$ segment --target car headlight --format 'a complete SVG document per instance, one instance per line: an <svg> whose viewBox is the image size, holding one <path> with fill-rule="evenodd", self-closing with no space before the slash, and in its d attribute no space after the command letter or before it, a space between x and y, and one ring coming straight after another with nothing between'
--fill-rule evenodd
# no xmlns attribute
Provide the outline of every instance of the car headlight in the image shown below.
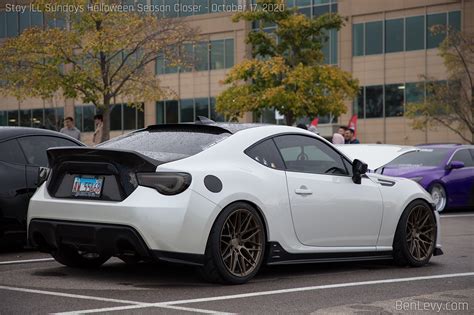
<svg viewBox="0 0 474 315"><path fill-rule="evenodd" d="M160 193L164 195L175 195L180 193L186 190L190 186L191 180L191 175L187 173L179 172L163 172L159 173L137 173L137 177L139 185L148 187L156 189Z"/></svg>
<svg viewBox="0 0 474 315"><path fill-rule="evenodd" d="M409 178L412 180L418 183L424 178L422 177L412 177L414 178Z"/></svg>

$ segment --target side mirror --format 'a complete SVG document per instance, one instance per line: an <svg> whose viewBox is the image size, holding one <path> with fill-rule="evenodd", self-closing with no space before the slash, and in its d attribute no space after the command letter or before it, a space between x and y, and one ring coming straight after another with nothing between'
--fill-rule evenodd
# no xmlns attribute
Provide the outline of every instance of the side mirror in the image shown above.
<svg viewBox="0 0 474 315"><path fill-rule="evenodd" d="M446 167L447 170L458 169L462 168L466 165L463 162L459 161L451 161Z"/></svg>
<svg viewBox="0 0 474 315"><path fill-rule="evenodd" d="M38 173L36 185L38 187L42 185L48 178L50 173L50 169L46 167L41 167L38 169Z"/></svg>
<svg viewBox="0 0 474 315"><path fill-rule="evenodd" d="M356 158L353 162L352 167L353 174L352 179L355 184L361 184L361 176L366 173L368 169L368 165L365 163L357 159Z"/></svg>

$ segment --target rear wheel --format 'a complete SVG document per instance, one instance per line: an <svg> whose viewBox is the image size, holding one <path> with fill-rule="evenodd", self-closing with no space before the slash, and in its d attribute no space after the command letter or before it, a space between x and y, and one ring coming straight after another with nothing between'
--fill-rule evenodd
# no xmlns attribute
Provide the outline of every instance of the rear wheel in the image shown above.
<svg viewBox="0 0 474 315"><path fill-rule="evenodd" d="M436 244L436 239L437 229L435 215L429 205L423 201L419 200L410 204L404 211L398 224L394 240L393 249L393 254L395 262L399 265L422 266L428 263L434 251Z"/></svg>
<svg viewBox="0 0 474 315"><path fill-rule="evenodd" d="M443 186L439 184L435 184L431 187L430 192L432 197L436 205L436 209L438 212L442 212L445 208L447 203L447 199L446 192Z"/></svg>
<svg viewBox="0 0 474 315"><path fill-rule="evenodd" d="M70 267L79 268L98 268L108 260L110 256L101 255L96 253L90 253L79 251L73 247L67 246L62 246L51 254L56 261L62 264Z"/></svg>
<svg viewBox="0 0 474 315"><path fill-rule="evenodd" d="M263 261L266 241L263 222L255 208L246 203L240 202L231 205L225 209L219 216L211 230L206 250L205 259L205 265L199 270L207 281L232 284L241 284L246 282L253 278L258 271Z"/></svg>

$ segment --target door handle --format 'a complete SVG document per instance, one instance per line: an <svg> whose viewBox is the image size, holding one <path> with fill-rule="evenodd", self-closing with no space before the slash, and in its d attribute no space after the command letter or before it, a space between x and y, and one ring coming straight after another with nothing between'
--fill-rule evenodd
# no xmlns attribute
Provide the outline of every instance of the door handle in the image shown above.
<svg viewBox="0 0 474 315"><path fill-rule="evenodd" d="M299 188L295 189L295 193L301 195L311 195L313 193L312 190L308 189L306 186L302 186Z"/></svg>

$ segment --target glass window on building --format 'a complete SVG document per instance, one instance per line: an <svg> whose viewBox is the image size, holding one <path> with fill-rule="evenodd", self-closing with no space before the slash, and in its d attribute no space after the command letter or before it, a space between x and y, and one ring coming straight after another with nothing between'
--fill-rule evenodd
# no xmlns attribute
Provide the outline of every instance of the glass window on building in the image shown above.
<svg viewBox="0 0 474 315"><path fill-rule="evenodd" d="M203 42L196 44L194 49L195 55L195 67L196 71L205 71L209 69L208 43L206 42Z"/></svg>
<svg viewBox="0 0 474 315"><path fill-rule="evenodd" d="M403 116L404 112L404 91L405 87L404 84L392 84L388 85L385 85L385 117L392 117Z"/></svg>
<svg viewBox="0 0 474 315"><path fill-rule="evenodd" d="M6 12L4 11L0 11L0 38L2 38L6 37Z"/></svg>
<svg viewBox="0 0 474 315"><path fill-rule="evenodd" d="M424 49L425 47L424 43L425 41L425 16L416 16L414 17L410 17L406 18L405 23L405 50L408 51Z"/></svg>
<svg viewBox="0 0 474 315"><path fill-rule="evenodd" d="M311 0L295 0L296 6L301 7L307 6L311 6L312 5Z"/></svg>
<svg viewBox="0 0 474 315"><path fill-rule="evenodd" d="M29 127L33 126L32 125L31 109L25 109L19 111L20 117L20 126Z"/></svg>
<svg viewBox="0 0 474 315"><path fill-rule="evenodd" d="M164 0L164 5L169 6L170 8L170 9L165 11L165 17L170 18L179 16L178 15L178 11L174 9L176 8L174 6L179 3L179 0Z"/></svg>
<svg viewBox="0 0 474 315"><path fill-rule="evenodd" d="M155 74L159 75L161 74L165 74L165 61L164 56L163 54L159 54L157 59L156 62L155 70Z"/></svg>
<svg viewBox="0 0 474 315"><path fill-rule="evenodd" d="M83 131L83 115L82 106L75 106L74 111L74 123L76 127L77 128L81 131Z"/></svg>
<svg viewBox="0 0 474 315"><path fill-rule="evenodd" d="M44 110L42 109L33 109L32 112L32 127L40 128L44 128L45 125L44 120Z"/></svg>
<svg viewBox="0 0 474 315"><path fill-rule="evenodd" d="M454 30L456 31L460 31L461 29L461 12L459 11L453 11L448 13L448 22L449 28Z"/></svg>
<svg viewBox="0 0 474 315"><path fill-rule="evenodd" d="M361 87L357 96L353 103L353 115L357 115L358 118L364 118L364 87Z"/></svg>
<svg viewBox="0 0 474 315"><path fill-rule="evenodd" d="M220 69L226 68L225 67L225 58L224 53L225 51L224 40L215 40L210 42L210 54L211 70Z"/></svg>
<svg viewBox="0 0 474 315"><path fill-rule="evenodd" d="M329 63L332 64L337 64L338 62L338 47L337 42L338 38L338 34L337 30L333 29L331 29L330 32L330 59Z"/></svg>
<svg viewBox="0 0 474 315"><path fill-rule="evenodd" d="M95 126L94 117L96 113L96 109L94 105L90 105L86 106L82 106L82 114L83 119L82 124L83 129L80 130L86 132L91 132L95 131Z"/></svg>
<svg viewBox="0 0 474 315"><path fill-rule="evenodd" d="M199 6L197 12L194 12L195 15L204 14L210 13L209 12L210 6L209 7L208 0L194 0L194 4Z"/></svg>
<svg viewBox="0 0 474 315"><path fill-rule="evenodd" d="M216 109L216 99L213 97L211 97L210 100L210 112L211 116L210 119L217 122L221 122L225 121L225 120L224 116L217 112Z"/></svg>
<svg viewBox="0 0 474 315"><path fill-rule="evenodd" d="M194 64L193 57L193 44L191 43L185 43L187 44L183 44L181 51L181 58L183 62L183 63L180 67L180 71L183 72L191 72L193 68L193 62Z"/></svg>
<svg viewBox="0 0 474 315"><path fill-rule="evenodd" d="M42 28L43 26L43 16L42 12L32 12L30 13L31 21L31 26L33 27L37 27Z"/></svg>
<svg viewBox="0 0 474 315"><path fill-rule="evenodd" d="M360 23L358 24L353 24L353 36L352 40L353 46L353 56L363 56L364 54L364 23Z"/></svg>
<svg viewBox="0 0 474 315"><path fill-rule="evenodd" d="M145 126L145 116L144 109L144 105L143 103L140 109L137 109L137 123L136 128L139 129L144 128Z"/></svg>
<svg viewBox="0 0 474 315"><path fill-rule="evenodd" d="M14 37L18 35L18 13L14 12L6 12L6 33L7 37Z"/></svg>
<svg viewBox="0 0 474 315"><path fill-rule="evenodd" d="M404 19L395 19L393 20L389 20L385 21L385 52L388 53L395 52L399 52L404 50Z"/></svg>
<svg viewBox="0 0 474 315"><path fill-rule="evenodd" d="M156 102L156 124L164 124L165 122L165 112L164 114L165 106L165 102L163 101L158 101L160 102Z"/></svg>
<svg viewBox="0 0 474 315"><path fill-rule="evenodd" d="M7 126L8 124L8 116L6 111L0 111L0 126Z"/></svg>
<svg viewBox="0 0 474 315"><path fill-rule="evenodd" d="M47 129L59 131L64 125L64 108L46 108L44 109L45 121L45 128Z"/></svg>
<svg viewBox="0 0 474 315"><path fill-rule="evenodd" d="M423 102L424 98L424 82L415 82L411 83L406 83L405 85L406 103L416 103Z"/></svg>
<svg viewBox="0 0 474 315"><path fill-rule="evenodd" d="M226 39L225 42L225 68L232 68L234 65L234 39Z"/></svg>
<svg viewBox="0 0 474 315"><path fill-rule="evenodd" d="M180 102L180 116L181 122L194 122L195 118L194 111L194 100L192 99L181 99Z"/></svg>
<svg viewBox="0 0 474 315"><path fill-rule="evenodd" d="M207 98L196 98L195 101L195 107L196 117L199 116L209 117L209 99Z"/></svg>
<svg viewBox="0 0 474 315"><path fill-rule="evenodd" d="M427 45L427 49L433 48L437 48L444 39L445 37L445 32L435 32L433 28L437 26L445 27L447 23L447 13L440 13L438 14L427 15L427 27L426 31Z"/></svg>
<svg viewBox="0 0 474 315"><path fill-rule="evenodd" d="M22 33L23 31L31 26L30 17L30 12L29 10L25 10L25 12L21 13L19 13L19 32Z"/></svg>
<svg viewBox="0 0 474 315"><path fill-rule="evenodd" d="M330 6L328 5L321 5L317 6L314 6L313 9L313 18L316 18L322 15L326 14L330 12Z"/></svg>
<svg viewBox="0 0 474 315"><path fill-rule="evenodd" d="M136 129L137 123L136 125L137 119L137 109L134 107L127 105L128 104L123 104L123 130L132 130Z"/></svg>
<svg viewBox="0 0 474 315"><path fill-rule="evenodd" d="M176 100L172 100L170 101L166 101L165 104L166 121L165 121L167 124L172 123L178 123L179 121L179 110L178 101Z"/></svg>
<svg viewBox="0 0 474 315"><path fill-rule="evenodd" d="M18 110L10 110L8 111L7 112L8 122L8 126L19 126L19 115Z"/></svg>
<svg viewBox="0 0 474 315"><path fill-rule="evenodd" d="M376 21L372 22L365 23L365 55L380 54L383 52L383 25L382 21Z"/></svg>
<svg viewBox="0 0 474 315"><path fill-rule="evenodd" d="M365 87L365 114L366 118L379 118L383 117L383 88L382 84L377 86L369 86Z"/></svg>
<svg viewBox="0 0 474 315"><path fill-rule="evenodd" d="M110 105L110 130L122 130L122 105L120 104Z"/></svg>

